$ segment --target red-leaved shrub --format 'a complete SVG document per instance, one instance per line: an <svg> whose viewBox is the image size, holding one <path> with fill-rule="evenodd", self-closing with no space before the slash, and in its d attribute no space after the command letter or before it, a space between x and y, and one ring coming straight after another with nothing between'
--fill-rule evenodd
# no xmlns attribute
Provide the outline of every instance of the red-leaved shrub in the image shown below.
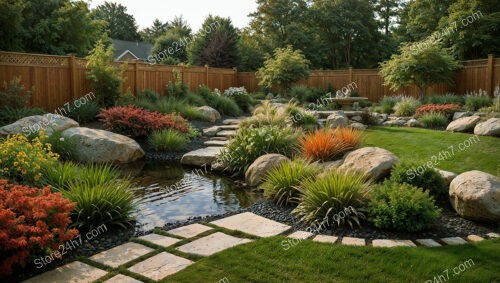
<svg viewBox="0 0 500 283"><path fill-rule="evenodd" d="M299 141L299 146L303 157L307 159L315 161L319 160L326 161L331 160L339 156L349 150L355 149L359 147L362 141L363 137L362 133L360 131L350 128L339 128L335 129L323 129L304 135Z"/></svg>
<svg viewBox="0 0 500 283"><path fill-rule="evenodd" d="M460 111L461 107L459 104L441 104L443 105L435 104L425 104L418 108L415 115L417 117L419 117L427 113L439 113L444 115L449 116L453 115L454 112Z"/></svg>
<svg viewBox="0 0 500 283"><path fill-rule="evenodd" d="M17 264L25 265L28 256L40 256L45 255L48 249L56 249L65 241L71 240L78 235L78 230L72 229L67 229L71 222L70 213L73 209L75 204L66 199L59 193L52 193L49 187L41 189L26 186L9 184L7 180L0 178L0 252L2 255L2 259L0 263L0 274L4 274L8 275L12 273L12 265Z"/></svg>
<svg viewBox="0 0 500 283"><path fill-rule="evenodd" d="M103 109L98 116L105 126L107 130L117 133L132 137L147 136L150 132L166 129L175 129L181 132L188 132L188 124L186 120L177 114L163 114L147 110L133 106L125 106L123 107L112 107L107 109Z"/></svg>

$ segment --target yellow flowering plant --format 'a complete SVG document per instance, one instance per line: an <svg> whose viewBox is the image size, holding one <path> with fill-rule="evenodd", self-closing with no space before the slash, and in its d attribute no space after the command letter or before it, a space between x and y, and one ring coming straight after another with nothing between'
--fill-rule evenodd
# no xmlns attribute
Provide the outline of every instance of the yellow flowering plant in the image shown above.
<svg viewBox="0 0 500 283"><path fill-rule="evenodd" d="M38 137L30 140L22 134L12 135L3 140L0 140L0 179L7 179L13 182L34 186L41 185L42 169L48 166L52 166L58 161L59 155L51 151L51 144L43 142L48 138L44 133L40 133Z"/></svg>

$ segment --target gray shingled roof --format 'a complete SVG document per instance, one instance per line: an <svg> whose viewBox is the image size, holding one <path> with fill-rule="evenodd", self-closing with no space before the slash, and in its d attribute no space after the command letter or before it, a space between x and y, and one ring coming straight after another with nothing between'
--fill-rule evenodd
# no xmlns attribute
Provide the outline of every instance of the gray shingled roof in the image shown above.
<svg viewBox="0 0 500 283"><path fill-rule="evenodd" d="M126 41L113 39L112 38L112 42L114 46L114 57L116 58L121 55L127 50L131 52L137 57L142 60L146 60L149 55L151 55L152 44L141 42Z"/></svg>

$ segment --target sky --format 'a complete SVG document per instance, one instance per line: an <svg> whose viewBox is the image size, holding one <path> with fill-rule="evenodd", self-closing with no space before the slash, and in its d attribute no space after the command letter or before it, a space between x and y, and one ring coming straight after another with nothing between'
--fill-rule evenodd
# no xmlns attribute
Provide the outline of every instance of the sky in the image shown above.
<svg viewBox="0 0 500 283"><path fill-rule="evenodd" d="M257 5L255 0L110 0L110 2L115 2L127 7L127 12L135 17L137 23L140 29L151 26L154 19L157 18L163 22L172 20L176 16L182 15L194 31L197 31L201 26L206 16L210 14L225 17L230 17L234 25L239 28L247 26L250 20L248 14L256 10ZM103 4L106 0L88 0L92 9L99 5Z"/></svg>

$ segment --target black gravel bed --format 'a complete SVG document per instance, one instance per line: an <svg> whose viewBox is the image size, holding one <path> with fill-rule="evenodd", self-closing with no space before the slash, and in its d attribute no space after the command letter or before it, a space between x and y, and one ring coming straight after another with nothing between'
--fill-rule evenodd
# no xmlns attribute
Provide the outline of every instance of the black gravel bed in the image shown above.
<svg viewBox="0 0 500 283"><path fill-rule="evenodd" d="M130 238L138 236L133 228L126 229L116 227L112 227L105 231L94 237L89 235L90 240L86 240L86 231L80 233L80 238L76 238L71 241L65 242L65 248L60 248L58 251L62 254L63 252L62 258L58 259L53 256L53 260L48 256L44 257L43 261L38 257L27 260L27 265L23 268L16 265L11 276L7 277L0 276L0 282L20 282L37 275L54 269L70 262L78 260L79 257L89 257L98 253L128 242Z"/></svg>

